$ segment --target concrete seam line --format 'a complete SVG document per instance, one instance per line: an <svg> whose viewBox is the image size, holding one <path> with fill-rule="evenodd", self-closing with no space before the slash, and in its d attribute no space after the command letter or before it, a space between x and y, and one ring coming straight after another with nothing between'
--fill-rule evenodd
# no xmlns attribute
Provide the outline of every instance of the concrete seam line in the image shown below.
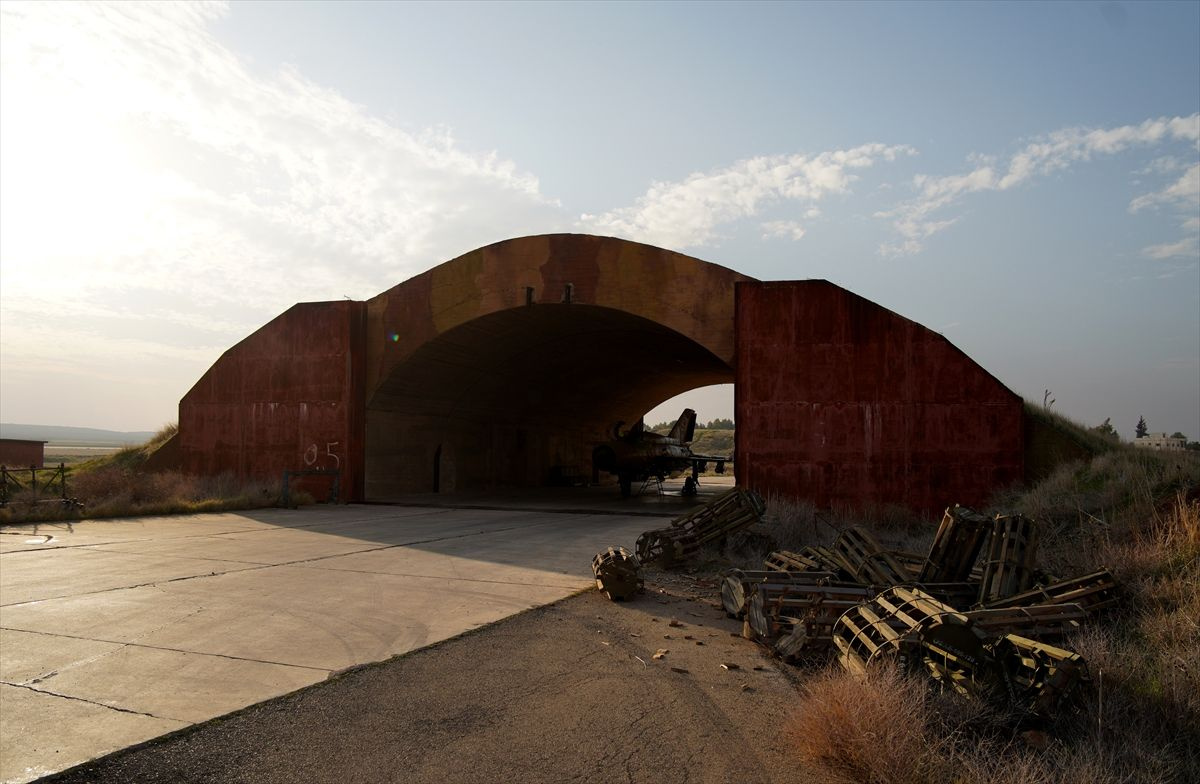
<svg viewBox="0 0 1200 784"><path fill-rule="evenodd" d="M119 707L96 701L36 688L23 684L14 683L7 681L0 681L0 683L17 688L25 689L36 693L84 703L94 705L118 712L142 716L164 721L168 721L185 724L192 724L186 720L160 716L142 711Z"/></svg>
<svg viewBox="0 0 1200 784"><path fill-rule="evenodd" d="M466 582L548 588L574 589L579 579L594 583L594 578L581 576L572 580L569 575L563 575L564 579L571 580L572 584L568 585L502 580L493 580L445 575L428 575L374 571L361 569L340 568L325 566L305 567L325 571L332 571L359 574L367 574L415 579L442 580L457 582Z"/></svg>
<svg viewBox="0 0 1200 784"><path fill-rule="evenodd" d="M152 645L143 643L75 635L37 630L3 626L0 631L11 631L70 639L154 650L219 658L238 661L328 673L332 671L329 668L236 656L233 655Z"/></svg>
<svg viewBox="0 0 1200 784"><path fill-rule="evenodd" d="M116 591L156 586L163 584L280 567L301 565L341 557L348 554L335 554L275 564L253 565L243 569L230 569L216 573L189 575L144 583L65 595L45 597L6 604L0 603L0 608L21 606L46 601L96 595ZM386 545L356 552L351 554L364 553L422 544L461 539L488 533L500 533L525 528L530 526L512 526L492 531L480 531L456 535Z"/></svg>

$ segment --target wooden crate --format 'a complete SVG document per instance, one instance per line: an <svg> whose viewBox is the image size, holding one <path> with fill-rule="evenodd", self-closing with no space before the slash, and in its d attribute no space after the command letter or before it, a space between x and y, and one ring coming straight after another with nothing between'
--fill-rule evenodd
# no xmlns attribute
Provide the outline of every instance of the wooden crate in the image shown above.
<svg viewBox="0 0 1200 784"><path fill-rule="evenodd" d="M955 582L966 581L970 577L979 553L991 531L992 521L987 517L968 508L957 505L946 510L920 575L920 582Z"/></svg>
<svg viewBox="0 0 1200 784"><path fill-rule="evenodd" d="M622 547L610 547L593 557L592 568L598 590L607 595L610 600L624 600L632 598L643 589L644 583L642 568L637 558Z"/></svg>
<svg viewBox="0 0 1200 784"><path fill-rule="evenodd" d="M885 550L870 532L859 526L851 526L843 531L834 543L834 550L848 566L852 577L864 583L888 586L902 584L912 579L910 573L892 553Z"/></svg>
<svg viewBox="0 0 1200 784"><path fill-rule="evenodd" d="M1014 704L1040 716L1051 717L1056 714L1062 702L1074 689L1087 680L1087 670L1085 660L1076 653L1017 635L1009 634L999 640L991 649L1004 675Z"/></svg>
<svg viewBox="0 0 1200 784"><path fill-rule="evenodd" d="M795 583L758 583L750 586L753 590L746 602L746 615L756 639L771 643L781 632L779 626L781 617L805 617L819 606L825 606L827 610L839 614L847 609L872 597L877 592L873 588L854 583L826 581L811 584Z"/></svg>
<svg viewBox="0 0 1200 784"><path fill-rule="evenodd" d="M917 588L898 586L885 591L872 599L846 611L832 627L832 640L839 655L839 661L850 673L863 674L872 662L884 657L896 657L904 667L913 667L921 663L936 677L959 690L966 690L962 683L978 681L987 669L988 658L982 635L973 630L968 619L953 608Z"/></svg>
<svg viewBox="0 0 1200 784"><path fill-rule="evenodd" d="M983 564L983 572L978 599L981 604L996 601L1027 591L1033 584L1036 565L1037 530L1033 521L1020 515L997 515L994 520Z"/></svg>

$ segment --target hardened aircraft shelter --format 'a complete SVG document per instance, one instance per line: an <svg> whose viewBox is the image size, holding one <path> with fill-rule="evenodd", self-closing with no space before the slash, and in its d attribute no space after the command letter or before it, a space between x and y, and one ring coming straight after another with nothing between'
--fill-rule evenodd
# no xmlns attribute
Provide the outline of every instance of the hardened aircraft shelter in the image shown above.
<svg viewBox="0 0 1200 784"><path fill-rule="evenodd" d="M471 251L363 301L298 303L224 353L179 403L179 430L160 461L192 473L276 480L286 471L336 471L341 501L394 501L406 495L541 486L555 478L591 475L590 454L619 421L630 423L665 399L698 386L735 382L736 474L738 482L759 491L812 501L819 506L897 504L930 511L953 503L980 503L993 491L1023 479L1025 441L1022 400L939 334L824 280L759 281L725 267L655 247L608 237L559 233L508 240ZM301 475L320 494L335 474Z"/></svg>

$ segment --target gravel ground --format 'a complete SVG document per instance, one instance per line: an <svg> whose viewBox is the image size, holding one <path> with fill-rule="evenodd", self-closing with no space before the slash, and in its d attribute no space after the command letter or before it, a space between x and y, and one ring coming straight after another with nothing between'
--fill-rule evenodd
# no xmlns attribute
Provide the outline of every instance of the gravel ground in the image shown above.
<svg viewBox="0 0 1200 784"><path fill-rule="evenodd" d="M389 661L356 669L311 687L49 777L56 782L504 782L732 782L786 782L807 779L788 750L787 719L796 694L792 674L736 634L742 625L723 616L714 580L658 573L649 575L646 593L631 602L611 603L594 590Z"/></svg>

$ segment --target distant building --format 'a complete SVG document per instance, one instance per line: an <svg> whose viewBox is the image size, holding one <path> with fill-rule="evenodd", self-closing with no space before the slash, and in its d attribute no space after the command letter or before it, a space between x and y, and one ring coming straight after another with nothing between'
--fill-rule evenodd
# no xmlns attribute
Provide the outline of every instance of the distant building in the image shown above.
<svg viewBox="0 0 1200 784"><path fill-rule="evenodd" d="M1138 447L1162 450L1177 451L1183 451L1186 447L1186 439L1168 436L1165 432L1161 433L1148 433L1146 436L1134 439L1133 444Z"/></svg>
<svg viewBox="0 0 1200 784"><path fill-rule="evenodd" d="M46 441L15 439L0 439L0 465L10 468L44 467L44 448Z"/></svg>

